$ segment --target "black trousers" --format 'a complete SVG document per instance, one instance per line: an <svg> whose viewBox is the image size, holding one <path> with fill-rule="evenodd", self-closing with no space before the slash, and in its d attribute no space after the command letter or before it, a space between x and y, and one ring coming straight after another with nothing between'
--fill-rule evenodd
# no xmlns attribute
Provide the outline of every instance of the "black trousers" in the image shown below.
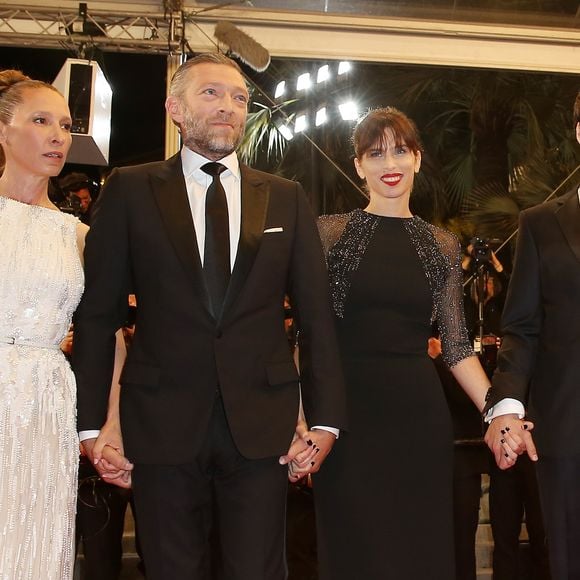
<svg viewBox="0 0 580 580"><path fill-rule="evenodd" d="M248 460L239 454L231 437L221 400L217 396L207 435L201 451L194 462L180 465L154 465L136 464L133 473L133 488L142 548L148 580L205 580L211 578L222 578L226 580L285 580L287 576L285 556L285 518L287 483L287 468L278 464L278 457L256 460ZM218 540L218 570L212 569L212 552L210 548L210 536Z"/></svg>
<svg viewBox="0 0 580 580"><path fill-rule="evenodd" d="M84 580L116 580L119 576L121 570L122 556L122 540L126 510L131 494L131 490L123 489L105 482L99 477L95 469L86 458L81 458L81 463L79 467L79 491L77 503L76 530L77 544L82 540L85 565L83 576Z"/></svg>
<svg viewBox="0 0 580 580"><path fill-rule="evenodd" d="M580 580L580 455L569 457L549 457L541 455L537 465L538 481L548 540L549 551L552 580Z"/></svg>
<svg viewBox="0 0 580 580"><path fill-rule="evenodd" d="M521 455L513 468L501 471L493 461L491 462L489 499L491 524L494 542L493 563L493 580L519 580L521 576L519 557L519 539L524 513L531 551L531 580L550 580L549 561L536 474L535 465L526 455Z"/></svg>

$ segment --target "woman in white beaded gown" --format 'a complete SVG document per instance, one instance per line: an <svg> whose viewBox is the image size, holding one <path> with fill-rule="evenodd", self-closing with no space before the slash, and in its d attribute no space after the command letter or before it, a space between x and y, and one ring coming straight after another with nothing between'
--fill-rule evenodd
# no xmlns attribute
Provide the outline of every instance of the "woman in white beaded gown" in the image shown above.
<svg viewBox="0 0 580 580"><path fill-rule="evenodd" d="M50 177L58 175L64 164L71 142L71 118L65 99L50 85L30 79L19 71L0 71L0 168L4 160L4 169L0 178L0 567L0 580L67 580L71 578L74 560L73 545L79 447L75 424L76 390L74 376L59 346L71 322L72 315L83 291L84 279L81 258L86 227L75 218L61 212L50 202L47 192Z"/></svg>

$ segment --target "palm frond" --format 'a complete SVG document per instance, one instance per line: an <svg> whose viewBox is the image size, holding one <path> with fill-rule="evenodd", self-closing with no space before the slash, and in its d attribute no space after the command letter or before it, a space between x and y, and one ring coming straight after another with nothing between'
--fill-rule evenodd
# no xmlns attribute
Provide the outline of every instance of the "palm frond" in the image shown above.
<svg viewBox="0 0 580 580"><path fill-rule="evenodd" d="M289 113L285 110L297 100L291 99L273 107L257 102L252 103L258 109L248 114L245 133L238 150L239 157L246 163L253 165L261 154L278 161L282 157L289 142L283 137L274 121L276 114L287 123L293 120L295 113Z"/></svg>

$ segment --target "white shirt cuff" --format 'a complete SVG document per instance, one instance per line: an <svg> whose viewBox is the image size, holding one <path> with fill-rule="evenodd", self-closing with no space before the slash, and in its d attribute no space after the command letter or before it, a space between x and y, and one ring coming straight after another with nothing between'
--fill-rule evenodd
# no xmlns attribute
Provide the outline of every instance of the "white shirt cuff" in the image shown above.
<svg viewBox="0 0 580 580"><path fill-rule="evenodd" d="M495 418L502 415L511 414L517 414L521 420L525 415L525 408L521 402L512 398L505 398L489 409L484 418L486 422L490 423Z"/></svg>
<svg viewBox="0 0 580 580"><path fill-rule="evenodd" d="M80 431L79 434L79 438L80 442L81 442L88 439L96 438L100 435L100 430L88 430L84 431Z"/></svg>
<svg viewBox="0 0 580 580"><path fill-rule="evenodd" d="M313 426L312 429L318 429L326 431L332 433L337 439L339 438L340 430L336 428L325 426Z"/></svg>

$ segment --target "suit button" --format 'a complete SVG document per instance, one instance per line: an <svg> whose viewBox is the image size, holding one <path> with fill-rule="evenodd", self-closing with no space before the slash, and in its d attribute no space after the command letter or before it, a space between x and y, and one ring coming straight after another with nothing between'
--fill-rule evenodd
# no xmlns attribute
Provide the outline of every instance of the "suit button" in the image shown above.
<svg viewBox="0 0 580 580"><path fill-rule="evenodd" d="M222 336L222 332L221 330L217 330L216 333L216 338L220 339Z"/></svg>

